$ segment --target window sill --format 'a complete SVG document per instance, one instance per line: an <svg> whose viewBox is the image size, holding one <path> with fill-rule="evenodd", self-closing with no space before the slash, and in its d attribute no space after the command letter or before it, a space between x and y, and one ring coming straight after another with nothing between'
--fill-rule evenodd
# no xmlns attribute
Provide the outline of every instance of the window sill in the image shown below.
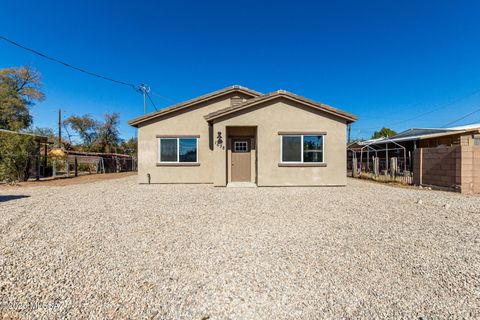
<svg viewBox="0 0 480 320"><path fill-rule="evenodd" d="M325 167L328 165L325 163L278 163L278 166L281 167Z"/></svg>
<svg viewBox="0 0 480 320"><path fill-rule="evenodd" d="M323 131L278 131L278 135L327 135L327 132Z"/></svg>
<svg viewBox="0 0 480 320"><path fill-rule="evenodd" d="M182 162L184 163L178 162L180 163L157 163L156 166L159 167L185 167L200 166L200 163L196 162L197 163L191 162Z"/></svg>

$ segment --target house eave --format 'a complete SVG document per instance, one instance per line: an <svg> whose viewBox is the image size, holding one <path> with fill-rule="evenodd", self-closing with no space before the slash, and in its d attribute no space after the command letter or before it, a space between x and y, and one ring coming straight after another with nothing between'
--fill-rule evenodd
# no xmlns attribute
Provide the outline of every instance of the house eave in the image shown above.
<svg viewBox="0 0 480 320"><path fill-rule="evenodd" d="M169 114L178 111L183 110L201 103L235 92L244 93L242 94L248 95L254 98L262 95L262 93L240 86L236 85L234 86L228 87L184 102L161 109L138 117L130 120L127 123L131 126L136 127L140 124L147 121Z"/></svg>
<svg viewBox="0 0 480 320"><path fill-rule="evenodd" d="M288 92L282 91L278 91L273 93L252 99L241 104L236 106L222 109L208 114L204 117L207 122L211 123L218 119L228 115L236 113L259 104L267 102L276 99L281 98L285 98L299 103L310 107L317 110L325 112L344 119L349 123L351 123L359 119L358 117L352 114L332 107Z"/></svg>

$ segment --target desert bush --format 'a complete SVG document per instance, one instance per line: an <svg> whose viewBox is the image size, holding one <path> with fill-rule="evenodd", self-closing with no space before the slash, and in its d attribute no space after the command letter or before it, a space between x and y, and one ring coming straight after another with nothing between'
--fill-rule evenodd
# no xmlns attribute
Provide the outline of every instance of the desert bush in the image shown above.
<svg viewBox="0 0 480 320"><path fill-rule="evenodd" d="M0 132L0 181L9 183L19 181L25 181L29 179L31 166L34 164L35 158L35 142L33 137L27 135L15 134Z"/></svg>

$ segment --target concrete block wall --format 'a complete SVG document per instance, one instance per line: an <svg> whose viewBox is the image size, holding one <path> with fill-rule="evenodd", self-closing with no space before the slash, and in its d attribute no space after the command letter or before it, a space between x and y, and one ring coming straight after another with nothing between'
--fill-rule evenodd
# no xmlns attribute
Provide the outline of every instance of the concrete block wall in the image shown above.
<svg viewBox="0 0 480 320"><path fill-rule="evenodd" d="M469 193L480 193L480 146L467 146L462 148L461 176L462 180L462 192Z"/></svg>
<svg viewBox="0 0 480 320"><path fill-rule="evenodd" d="M414 151L414 184L434 186L464 193L480 193L480 147L472 146L457 145L459 146L430 148L421 148Z"/></svg>

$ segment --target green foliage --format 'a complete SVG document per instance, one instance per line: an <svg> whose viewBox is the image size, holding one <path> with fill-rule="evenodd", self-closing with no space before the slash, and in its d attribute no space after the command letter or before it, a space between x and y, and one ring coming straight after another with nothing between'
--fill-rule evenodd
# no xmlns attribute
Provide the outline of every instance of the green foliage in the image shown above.
<svg viewBox="0 0 480 320"><path fill-rule="evenodd" d="M29 108L37 101L43 101L44 95L40 90L41 88L40 75L35 69L25 66L18 68L10 68L0 69L0 129L4 129L16 131L27 128L32 124L32 119Z"/></svg>
<svg viewBox="0 0 480 320"><path fill-rule="evenodd" d="M90 114L86 114L81 116L72 115L63 122L64 126L67 126L77 133L82 141L83 146L88 150L91 149L94 143L97 138L99 126L100 126L98 122L93 119Z"/></svg>
<svg viewBox="0 0 480 320"><path fill-rule="evenodd" d="M0 132L0 181L5 182L26 181L29 177L29 169L34 161L35 153L35 143L32 136L17 134Z"/></svg>
<svg viewBox="0 0 480 320"><path fill-rule="evenodd" d="M397 134L397 132L389 128L384 127L379 131L375 131L372 136L372 139L375 139L383 137L389 137Z"/></svg>
<svg viewBox="0 0 480 320"><path fill-rule="evenodd" d="M138 147L138 143L137 138L130 138L130 139L123 141L122 140L121 146L120 146L123 152L123 153L136 157L137 155Z"/></svg>
<svg viewBox="0 0 480 320"><path fill-rule="evenodd" d="M95 142L93 146L94 151L101 152L118 152L118 147L122 140L118 129L119 121L119 114L114 112L113 114L104 114L104 121L98 129L97 137Z"/></svg>
<svg viewBox="0 0 480 320"><path fill-rule="evenodd" d="M124 143L120 136L118 128L120 118L118 113L112 113L110 114L104 114L104 122L99 122L94 119L88 114L81 116L73 115L66 119L64 122L65 127L72 129L81 139L81 144L75 146L75 149L84 151L105 152L117 152L122 149L126 149L122 144ZM126 148L136 151L136 143L128 143Z"/></svg>
<svg viewBox="0 0 480 320"><path fill-rule="evenodd" d="M57 137L54 132L51 128L42 128L36 127L35 129L31 131L31 133L41 136L45 136L47 137L49 142L53 142L52 143L56 141Z"/></svg>

